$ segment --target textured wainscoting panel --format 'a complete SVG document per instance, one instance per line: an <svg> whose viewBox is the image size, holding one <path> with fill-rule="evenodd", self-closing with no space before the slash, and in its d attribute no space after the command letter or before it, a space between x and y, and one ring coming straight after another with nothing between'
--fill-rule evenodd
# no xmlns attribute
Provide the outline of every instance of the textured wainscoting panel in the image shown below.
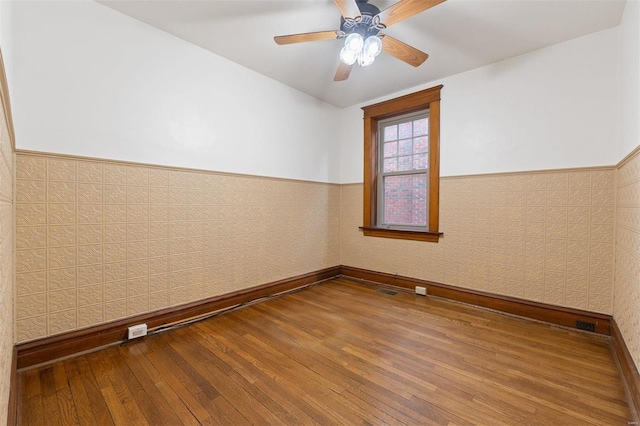
<svg viewBox="0 0 640 426"><path fill-rule="evenodd" d="M342 189L341 253L343 265L401 275L535 301L608 314L612 313L615 197L615 168L573 170L441 178L440 230L445 234L438 244L365 237L358 228L362 223L362 184L344 185Z"/></svg>
<svg viewBox="0 0 640 426"><path fill-rule="evenodd" d="M0 424L7 424L7 402L9 398L14 338L13 282L13 225L14 221L13 204L13 151L7 123L6 113L3 109L0 113L0 361Z"/></svg>
<svg viewBox="0 0 640 426"><path fill-rule="evenodd" d="M33 153L17 153L17 341L23 342L235 291L339 264L339 228L340 188L336 185L221 174Z"/></svg>
<svg viewBox="0 0 640 426"><path fill-rule="evenodd" d="M640 149L633 156L622 163L617 172L617 189L616 248L615 293L614 306L614 317L636 366L640 366Z"/></svg>

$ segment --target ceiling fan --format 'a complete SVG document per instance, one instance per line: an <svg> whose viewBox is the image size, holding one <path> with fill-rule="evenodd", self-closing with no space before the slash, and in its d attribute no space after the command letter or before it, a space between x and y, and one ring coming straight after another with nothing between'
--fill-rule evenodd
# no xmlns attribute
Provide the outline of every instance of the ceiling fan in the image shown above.
<svg viewBox="0 0 640 426"><path fill-rule="evenodd" d="M395 57L415 67L419 66L428 58L427 54L388 35L380 33L381 30L439 4L446 0L402 0L383 11L366 0L333 0L342 15L339 30L326 31L277 36L273 38L278 45L335 39L344 39L345 43L340 53L341 61L333 81L342 81L347 79L355 63L361 66L367 66L374 62L376 56L382 52Z"/></svg>

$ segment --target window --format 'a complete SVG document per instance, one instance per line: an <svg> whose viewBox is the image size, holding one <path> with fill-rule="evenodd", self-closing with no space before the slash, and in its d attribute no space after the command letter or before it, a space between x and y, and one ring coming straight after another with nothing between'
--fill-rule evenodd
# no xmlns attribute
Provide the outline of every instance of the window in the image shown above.
<svg viewBox="0 0 640 426"><path fill-rule="evenodd" d="M364 179L364 214L362 230L366 236L372 236L437 242L441 234L439 230L439 143L440 91L442 85L364 108L364 152L365 156Z"/></svg>

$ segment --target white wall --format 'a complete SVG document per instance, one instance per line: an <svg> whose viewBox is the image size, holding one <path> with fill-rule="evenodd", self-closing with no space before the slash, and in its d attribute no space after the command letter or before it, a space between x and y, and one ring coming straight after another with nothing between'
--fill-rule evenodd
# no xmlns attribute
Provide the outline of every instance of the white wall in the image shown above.
<svg viewBox="0 0 640 426"><path fill-rule="evenodd" d="M618 161L614 147L618 137L618 28L613 28L576 39L417 87L367 103L374 103L443 83L441 107L441 175L446 176L606 165L613 165ZM362 104L345 110L343 125L341 177L343 183L361 182L363 177L362 128Z"/></svg>
<svg viewBox="0 0 640 426"><path fill-rule="evenodd" d="M13 51L12 32L12 16L13 2L9 1L0 1L0 48L2 52L5 67L5 71L9 85L12 80Z"/></svg>
<svg viewBox="0 0 640 426"><path fill-rule="evenodd" d="M622 159L640 144L640 23L640 1L627 0L620 29L620 135L617 150L618 160Z"/></svg>
<svg viewBox="0 0 640 426"><path fill-rule="evenodd" d="M230 172L328 182L339 182L338 129L327 125L338 119L338 109L161 31L91 1L51 2L19 2L14 4L14 78L12 82L13 107L17 148L24 149Z"/></svg>

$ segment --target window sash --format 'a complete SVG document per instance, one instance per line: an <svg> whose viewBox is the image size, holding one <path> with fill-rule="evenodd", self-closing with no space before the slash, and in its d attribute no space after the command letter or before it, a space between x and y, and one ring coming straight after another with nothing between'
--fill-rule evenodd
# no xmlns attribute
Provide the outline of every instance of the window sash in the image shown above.
<svg viewBox="0 0 640 426"><path fill-rule="evenodd" d="M385 182L384 178L390 176L383 176L379 178L378 192L378 226L389 228L397 227L420 230L426 230L428 227L429 219L428 215L429 209L429 196L428 192L429 184L429 174L427 170L421 170L412 173L394 174L389 177L406 176L412 177L424 175L424 200L421 206L416 206L413 202L413 193L410 199L412 205L409 209L409 212L405 212L405 215L410 215L412 219L415 219L416 209L424 211L420 218L423 218L423 223L407 222L387 220L387 205L385 188ZM411 188L412 193L415 188Z"/></svg>

